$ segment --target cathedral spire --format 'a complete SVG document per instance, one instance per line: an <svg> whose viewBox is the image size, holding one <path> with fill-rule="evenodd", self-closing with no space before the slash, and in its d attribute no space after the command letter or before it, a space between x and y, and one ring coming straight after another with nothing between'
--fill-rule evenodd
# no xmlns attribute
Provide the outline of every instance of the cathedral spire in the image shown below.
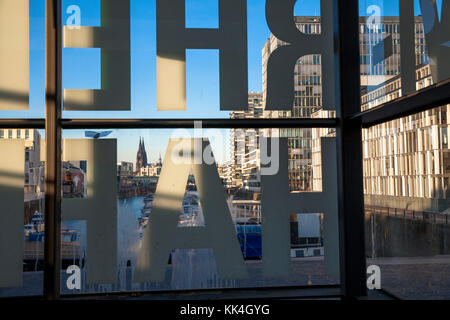
<svg viewBox="0 0 450 320"><path fill-rule="evenodd" d="M148 165L147 154L145 148L144 140L141 136L139 140L139 145L136 160L136 170L138 174L140 173L141 169L142 168L146 168Z"/></svg>

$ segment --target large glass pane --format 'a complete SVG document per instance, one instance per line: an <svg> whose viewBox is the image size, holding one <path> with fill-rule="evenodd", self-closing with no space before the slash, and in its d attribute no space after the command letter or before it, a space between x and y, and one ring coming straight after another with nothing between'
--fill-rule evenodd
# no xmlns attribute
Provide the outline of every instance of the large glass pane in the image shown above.
<svg viewBox="0 0 450 320"><path fill-rule="evenodd" d="M44 176L45 163L43 158L45 151L41 143L44 138L42 131L31 129L0 129L0 151L3 155L0 164L0 218L2 229L0 236L0 297L34 296L43 294L43 267L45 234L44 233L44 187L45 183Z"/></svg>
<svg viewBox="0 0 450 320"><path fill-rule="evenodd" d="M450 106L447 105L363 130L364 189L366 213L366 252L368 265L378 265L381 269L381 287L401 298L410 299L450 299L450 286L448 274L450 263L448 257L450 253L450 235L449 196L448 190L449 176L448 116Z"/></svg>
<svg viewBox="0 0 450 320"><path fill-rule="evenodd" d="M281 118L292 117L309 118L324 106L332 110L335 106L332 100L324 102L322 90L329 90L328 96L333 96L332 68L333 41L329 18L325 29L322 25L320 4L316 1L299 1L296 5L293 27L297 28L299 36L308 35L308 39L319 40L325 46L299 51L296 57L285 51L286 59L273 59L272 54L292 46L282 33L273 34L267 23L265 1L248 0L246 13L236 2L228 13L223 7L219 13L217 0L181 0L171 10L170 17L164 16L164 9L156 18L156 0L136 0L116 8L122 13L110 19L107 13L115 10L114 6L95 0L79 0L74 1L63 1L63 14L65 45L63 52L63 80L65 107L63 116L67 118L228 118L231 111L239 110L246 113L246 118ZM116 33L116 37L108 37L112 44L96 44L89 40L89 35L81 32L88 28ZM233 24L235 32L220 40L209 40L198 28L207 28L212 35L217 31L219 18L222 26ZM243 25L238 28L231 19L237 18ZM288 83L288 91L278 92L287 88L280 83ZM284 13L290 18L293 14L289 10ZM174 20L174 9L180 21ZM274 25L281 23L272 17ZM325 73L331 75L325 79L321 75ZM191 31L185 34L184 26ZM279 97L286 97L281 104ZM254 113L252 105L257 105ZM250 105L247 111L247 99ZM328 70L323 71L324 64ZM172 29L179 32L171 33Z"/></svg>
<svg viewBox="0 0 450 320"><path fill-rule="evenodd" d="M336 165L334 137L321 143L320 136L309 129L302 133L306 137L299 139L297 129L251 129L197 130L64 130L64 166L63 233L62 294L128 291L148 291L217 288L233 288L339 284L339 262L337 231L337 199L335 174L322 175L322 161L326 161L327 170ZM195 138L208 138L203 142L213 147L201 155L198 164L189 158L176 158L180 155L190 155L192 144L181 144L179 137L189 140ZM321 197L329 200L317 201L307 209L302 209L301 202ZM225 277L231 269L233 275ZM146 260L149 254L154 260ZM157 251L168 246L166 251ZM223 260L226 255L230 261Z"/></svg>
<svg viewBox="0 0 450 320"><path fill-rule="evenodd" d="M138 0L112 5L107 1L93 0L64 1L62 10L64 29L63 70L63 82L65 107L64 118L227 118L230 111L239 110L247 111L247 92L261 93L260 109L256 117L274 118L295 117L308 118L322 108L331 110L336 106L332 98L334 89L332 57L333 43L330 17L320 12L326 10L316 1L297 1L295 9L293 23L304 40L310 39L322 45L303 45L295 57L286 53L286 58L276 62L273 53L279 54L287 48L298 44L288 40L283 31L291 26L276 29L275 24L283 23L275 19L268 24L264 2L253 0L248 2L246 10L239 16L242 28L215 45L211 44L199 34L181 53L186 56L179 68L166 73L163 66L159 75L168 75L166 80L170 89L159 100L185 94L185 111L183 104L165 105L157 99L157 89L164 81L158 81L157 70L157 44L166 41L164 34L157 36L156 1ZM45 1L21 0L4 8L3 13L2 53L1 68L6 76L1 80L0 118L43 118L45 110ZM184 25L195 33L197 27L218 28L219 13L217 0L190 0L186 2ZM221 52L228 47L236 47L241 56L228 63L219 61ZM107 41L116 41L110 44L98 38L95 42L92 38L95 32L99 34L112 34ZM229 70L239 70L240 74L231 76ZM233 18L225 15L223 19L225 24ZM182 42L175 37L170 43ZM289 17L293 14L288 10L284 13ZM158 21L168 21L162 15ZM233 99L239 94L241 98Z"/></svg>

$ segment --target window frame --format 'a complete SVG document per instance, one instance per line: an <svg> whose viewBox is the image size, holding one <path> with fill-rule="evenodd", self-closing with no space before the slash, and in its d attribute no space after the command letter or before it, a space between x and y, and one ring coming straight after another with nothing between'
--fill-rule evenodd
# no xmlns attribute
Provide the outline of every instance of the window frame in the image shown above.
<svg viewBox="0 0 450 320"><path fill-rule="evenodd" d="M46 111L44 119L0 119L0 127L7 129L45 129L46 135L45 220L44 286L42 295L45 299L143 296L150 297L179 297L185 295L191 297L218 297L217 292L224 293L219 297L262 298L294 298L332 297L345 298L366 296L366 264L364 238L364 221L362 129L450 103L450 79L363 112L361 110L360 75L359 12L359 0L333 0L337 9L334 30L334 38L338 40L335 49L335 58L338 63L335 72L337 80L337 117L333 119L160 119L63 119L61 115L62 95L62 0L46 0ZM60 259L61 193L56 191L61 189L61 159L62 129L155 129L194 128L195 121L202 121L203 128L337 128L338 180L338 206L340 242L340 262L341 278L340 285L330 286L283 287L269 288L199 290L163 292L129 292L60 296Z"/></svg>

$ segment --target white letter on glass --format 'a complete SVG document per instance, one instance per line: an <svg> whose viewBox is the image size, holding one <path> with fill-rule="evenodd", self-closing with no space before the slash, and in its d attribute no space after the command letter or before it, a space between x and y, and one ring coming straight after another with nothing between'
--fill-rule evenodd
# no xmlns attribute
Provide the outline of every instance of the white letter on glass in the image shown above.
<svg viewBox="0 0 450 320"><path fill-rule="evenodd" d="M158 110L167 111L186 111L186 49L220 49L220 109L224 111L243 110L248 110L248 73L247 50L247 9L246 0L219 0L219 29L201 29L185 28L185 0L157 0L157 100Z"/></svg>
<svg viewBox="0 0 450 320"><path fill-rule="evenodd" d="M24 221L24 188L25 174L24 176L25 163L24 150L25 152L24 140L0 140L0 150L3 156L0 157L0 224L1 228L0 233L0 287L21 287L22 283L24 244L24 233L23 229Z"/></svg>
<svg viewBox="0 0 450 320"><path fill-rule="evenodd" d="M86 182L87 188L87 198L62 199L62 220L87 220L87 280L89 284L113 283L117 282L117 168L116 164L117 158L117 140L110 139L96 140L75 139L63 141L63 161L77 161L82 160L87 162Z"/></svg>
<svg viewBox="0 0 450 320"><path fill-rule="evenodd" d="M290 193L288 181L288 142L284 137L280 142L280 160L279 173L275 175L267 175L261 176L262 197L261 201L262 211L262 235L263 273L269 277L287 277L291 274L290 269L290 237L289 218L290 214L303 213L324 213L324 236L325 268L328 275L339 276L339 248L338 225L337 196L337 173L336 144L334 138L322 138L322 171L323 183L322 192Z"/></svg>
<svg viewBox="0 0 450 320"><path fill-rule="evenodd" d="M333 1L329 0L321 0L321 35L316 35L304 34L297 28L293 14L295 4L297 0L266 0L266 19L269 27L274 36L289 44L278 47L269 57L267 69L267 91L266 110L292 110L294 98L294 68L299 58L309 54L322 54L322 76L323 110L335 110L334 66L333 27Z"/></svg>
<svg viewBox="0 0 450 320"><path fill-rule="evenodd" d="M29 0L0 0L0 110L29 110L29 5Z"/></svg>
<svg viewBox="0 0 450 320"><path fill-rule="evenodd" d="M226 201L225 193L219 178L215 161L211 164L194 164L194 146L198 139L185 139L184 142L190 144L190 164L182 163L176 164L172 158L174 147L183 141L171 139L168 146L165 159L154 198L152 212L144 237L136 268L134 282L163 282L170 253L175 249L213 248L219 275L223 279L235 280L247 277L247 272L236 233ZM178 223L190 170L192 170L198 190L206 226L202 227L191 227L179 228ZM209 147L209 142L200 140L204 151Z"/></svg>

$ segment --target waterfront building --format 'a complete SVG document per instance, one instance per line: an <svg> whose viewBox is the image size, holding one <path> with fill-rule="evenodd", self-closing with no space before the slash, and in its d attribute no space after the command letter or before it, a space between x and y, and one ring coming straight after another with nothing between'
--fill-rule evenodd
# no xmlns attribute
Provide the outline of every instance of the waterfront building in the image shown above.
<svg viewBox="0 0 450 320"><path fill-rule="evenodd" d="M119 178L125 178L132 177L134 173L134 166L132 162L121 161L121 162L117 164L117 173Z"/></svg>
<svg viewBox="0 0 450 320"><path fill-rule="evenodd" d="M162 167L162 162L161 153L159 156L159 160L153 163L148 163L146 167L142 167L138 173L137 175L140 176L150 176L159 177Z"/></svg>

